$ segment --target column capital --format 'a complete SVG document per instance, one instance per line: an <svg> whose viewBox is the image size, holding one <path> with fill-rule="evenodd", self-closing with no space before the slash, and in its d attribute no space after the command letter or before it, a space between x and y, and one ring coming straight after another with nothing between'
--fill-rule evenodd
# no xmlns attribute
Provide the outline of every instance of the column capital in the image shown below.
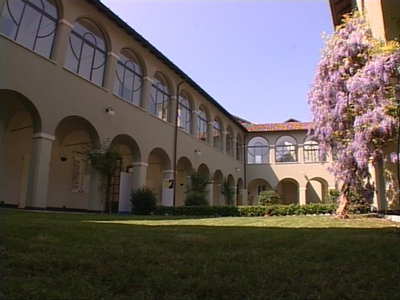
<svg viewBox="0 0 400 300"><path fill-rule="evenodd" d="M39 133L37 133L33 134L32 138L34 139L41 138L46 139L51 141L55 141L55 136L51 135L41 132Z"/></svg>

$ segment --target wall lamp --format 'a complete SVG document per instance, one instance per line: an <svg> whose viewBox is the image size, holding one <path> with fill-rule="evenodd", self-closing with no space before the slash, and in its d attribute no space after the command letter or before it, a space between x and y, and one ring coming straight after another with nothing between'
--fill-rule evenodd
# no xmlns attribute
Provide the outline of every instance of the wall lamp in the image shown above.
<svg viewBox="0 0 400 300"><path fill-rule="evenodd" d="M110 116L114 116L115 114L115 113L112 107L109 107L106 109L106 113Z"/></svg>
<svg viewBox="0 0 400 300"><path fill-rule="evenodd" d="M199 149L195 149L195 151L194 151L197 155L201 155L201 151Z"/></svg>
<svg viewBox="0 0 400 300"><path fill-rule="evenodd" d="M235 170L239 172L241 169L238 167L236 167Z"/></svg>

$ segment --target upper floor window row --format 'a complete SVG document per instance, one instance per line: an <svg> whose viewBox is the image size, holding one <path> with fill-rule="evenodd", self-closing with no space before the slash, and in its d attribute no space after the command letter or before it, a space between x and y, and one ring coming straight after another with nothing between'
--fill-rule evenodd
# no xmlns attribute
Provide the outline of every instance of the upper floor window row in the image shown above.
<svg viewBox="0 0 400 300"><path fill-rule="evenodd" d="M6 0L0 17L0 32L35 52L47 58L50 58L54 42L59 17L58 14L58 9L54 0Z"/></svg>

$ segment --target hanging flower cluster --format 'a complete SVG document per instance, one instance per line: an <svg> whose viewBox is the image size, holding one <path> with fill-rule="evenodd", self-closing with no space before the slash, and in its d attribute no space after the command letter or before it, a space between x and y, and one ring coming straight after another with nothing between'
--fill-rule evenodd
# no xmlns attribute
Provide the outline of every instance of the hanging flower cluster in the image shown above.
<svg viewBox="0 0 400 300"><path fill-rule="evenodd" d="M308 98L312 113L313 134L320 144L320 157L325 157L329 151L334 150L337 157L331 170L337 179L342 181L346 186L359 186L365 178L369 178L368 165L369 160L383 155L383 148L389 141L396 141L397 133L399 129L398 101L396 97L396 89L400 81L400 45L396 42L384 43L373 38L369 26L359 12L356 11L346 16L341 26L336 29L332 36L326 37L326 47L323 51ZM392 154L388 156L393 159L396 155Z"/></svg>

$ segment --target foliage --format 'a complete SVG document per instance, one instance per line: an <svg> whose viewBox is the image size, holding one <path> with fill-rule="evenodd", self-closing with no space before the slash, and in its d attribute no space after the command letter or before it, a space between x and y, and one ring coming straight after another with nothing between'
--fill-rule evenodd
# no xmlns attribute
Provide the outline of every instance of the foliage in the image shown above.
<svg viewBox="0 0 400 300"><path fill-rule="evenodd" d="M92 166L99 171L101 178L101 182L99 188L101 192L102 196L102 200L105 204L106 209L110 212L112 211L111 206L111 201L109 201L109 196L110 190L111 180L114 175L116 171L118 166L117 162L122 158L118 151L114 148L105 144L99 149L94 149L87 152L86 155Z"/></svg>
<svg viewBox="0 0 400 300"><path fill-rule="evenodd" d="M190 177L191 181L190 186L188 184L186 187L186 192L187 196L185 200L185 205L188 206L206 206L208 205L207 198L206 198L208 193L207 188L207 184L208 186L209 182L203 175L199 174L194 170L193 171Z"/></svg>
<svg viewBox="0 0 400 300"><path fill-rule="evenodd" d="M273 216L300 215L334 214L338 204L309 204L301 206L297 204L284 205L276 204L270 204L272 205L246 206L180 206L176 207L156 206L154 210L154 215L188 216L239 216L243 217L262 216L268 215ZM361 213L368 213L370 208L359 205L349 210L351 212L358 211Z"/></svg>
<svg viewBox="0 0 400 300"><path fill-rule="evenodd" d="M342 182L345 190L357 190L370 175L368 171L368 164L370 159L376 159L384 155L383 148L387 143L395 141L397 137L396 133L399 129L399 116L396 99L396 85L399 81L400 75L400 48L399 43L395 42L384 43L373 38L369 27L360 13L355 12L346 16L344 21L331 36L326 38L326 47L323 51L308 99L311 107L314 130L310 132L319 143L320 147L320 156L325 157L332 148L336 151L338 158L331 169L336 178Z"/></svg>
<svg viewBox="0 0 400 300"><path fill-rule="evenodd" d="M148 215L153 212L154 209L157 203L156 195L154 191L151 189L147 187L143 187L132 191L131 196L132 212L133 214L142 215Z"/></svg>
<svg viewBox="0 0 400 300"><path fill-rule="evenodd" d="M278 204L281 199L281 195L278 193L276 189L272 189L270 190L266 190L261 192L258 196L259 205L267 205Z"/></svg>
<svg viewBox="0 0 400 300"><path fill-rule="evenodd" d="M229 182L228 182L225 177L222 185L221 188L221 195L222 193L225 197L225 198L227 205L233 205L234 203L235 188L234 190L233 187L231 187Z"/></svg>

